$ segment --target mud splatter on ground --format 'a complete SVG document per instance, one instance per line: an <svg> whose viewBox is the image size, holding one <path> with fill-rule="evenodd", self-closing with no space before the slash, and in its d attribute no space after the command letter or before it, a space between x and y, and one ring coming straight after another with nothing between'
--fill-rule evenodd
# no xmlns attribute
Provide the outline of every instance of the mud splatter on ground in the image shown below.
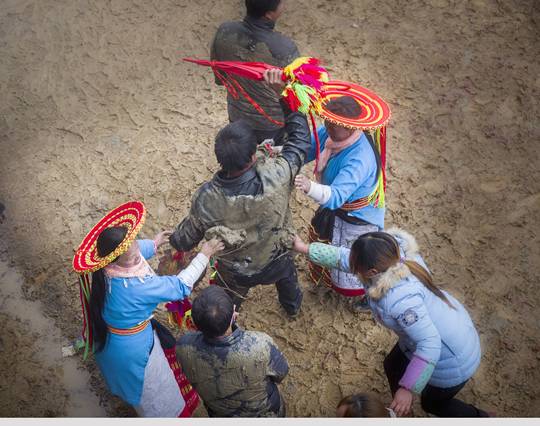
<svg viewBox="0 0 540 426"><path fill-rule="evenodd" d="M356 81L378 92L392 106L393 118L389 131L388 207L387 222L413 232L438 282L466 304L480 332L484 355L480 369L462 393L463 398L502 415L539 416L540 346L538 305L540 202L538 103L540 86L539 7L535 0L411 1L351 1L298 0L292 3L277 28L295 38L302 53L322 57L334 77ZM227 122L223 88L215 88L210 71L179 61L182 56L207 57L210 41L221 20L240 18L242 1L116 0L110 2L5 0L0 15L0 85L3 94L0 106L0 202L6 206L0 236L14 265L26 275L22 293L27 300L38 300L68 341L81 332L76 279L69 271L72 253L84 234L109 208L134 197L145 202L150 213L142 236L151 236L161 229L172 228L188 212L191 194L218 169L211 146L216 132ZM330 416L342 396L357 390L372 390L389 400L381 363L396 339L365 316L352 314L340 297L322 288L314 288L305 277L305 261L298 260L305 295L302 315L293 322L283 317L272 287L254 289L243 308L240 324L269 333L289 359L292 371L282 387L290 416ZM32 348L36 335L2 308L1 382L13 384L13 391L2 388L1 415L64 415L68 397L57 370L45 366ZM87 362L91 386L109 415L134 415L133 411L108 393L93 363ZM297 193L291 202L296 225L304 237L314 205Z"/></svg>

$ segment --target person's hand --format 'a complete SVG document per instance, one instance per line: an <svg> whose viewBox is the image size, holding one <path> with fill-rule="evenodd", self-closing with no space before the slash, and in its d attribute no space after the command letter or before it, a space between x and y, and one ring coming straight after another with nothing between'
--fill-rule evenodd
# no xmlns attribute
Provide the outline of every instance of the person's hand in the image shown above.
<svg viewBox="0 0 540 426"><path fill-rule="evenodd" d="M212 239L204 242L201 248L200 252L206 256L208 258L212 257L214 254L224 249L224 243L220 240L214 238Z"/></svg>
<svg viewBox="0 0 540 426"><path fill-rule="evenodd" d="M309 244L307 244L297 235L296 234L293 243L293 247L292 247L294 251L307 255L309 250Z"/></svg>
<svg viewBox="0 0 540 426"><path fill-rule="evenodd" d="M172 231L162 231L155 236L154 241L156 245L158 248L169 241L169 238L172 233Z"/></svg>
<svg viewBox="0 0 540 426"><path fill-rule="evenodd" d="M298 174L295 178L295 185L297 189L302 190L306 195L309 191L311 187L311 181L305 176Z"/></svg>
<svg viewBox="0 0 540 426"><path fill-rule="evenodd" d="M278 68L269 69L264 71L263 77L265 82L280 96L286 84L283 80L283 71Z"/></svg>
<svg viewBox="0 0 540 426"><path fill-rule="evenodd" d="M413 400L413 396L412 392L404 388L399 388L395 395L390 407L396 414L399 418L407 415L410 413Z"/></svg>

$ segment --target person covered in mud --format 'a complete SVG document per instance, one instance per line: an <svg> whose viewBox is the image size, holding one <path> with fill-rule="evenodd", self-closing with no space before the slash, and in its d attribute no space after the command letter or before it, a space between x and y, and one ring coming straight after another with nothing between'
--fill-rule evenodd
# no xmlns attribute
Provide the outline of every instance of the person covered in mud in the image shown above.
<svg viewBox="0 0 540 426"><path fill-rule="evenodd" d="M128 228L121 226L105 228L97 239L97 255L102 259L114 253L121 246L126 250L103 268L93 272L89 309L93 333L93 342L95 359L110 391L134 407L141 417L173 417L190 415L195 408L198 401L192 390L183 394L164 351L170 346L174 349L175 339L159 322L151 319L158 303L174 300L182 300L190 294L193 285L206 268L210 257L223 248L222 243L216 240L205 242L201 250L188 267L175 276L156 276L147 260L155 255L158 247L167 242L168 232L159 233L154 240L136 240L131 243L127 240Z"/></svg>
<svg viewBox="0 0 540 426"><path fill-rule="evenodd" d="M285 417L285 405L277 385L284 379L288 372L288 362L269 336L265 333L253 331L245 331L236 325L237 314L233 302L224 289L216 286L208 286L194 299L192 307L192 318L199 331L185 334L179 339L176 349L178 358L188 379L201 397L210 417Z"/></svg>
<svg viewBox="0 0 540 426"><path fill-rule="evenodd" d="M291 39L274 30L276 22L283 12L285 0L245 0L247 14L242 22L226 22L219 27L211 45L211 60L223 61L264 62L280 68L284 67L300 56L297 46ZM284 116L279 102L279 98L270 87L255 81L239 77L235 77L250 98L258 104L273 121L261 115L247 99L240 93L235 97L228 93L227 98L229 119L231 123L243 118L254 130L258 144L267 139L273 139L276 146L283 144L284 130L283 124ZM223 85L222 81L216 74L216 84Z"/></svg>
<svg viewBox="0 0 540 426"><path fill-rule="evenodd" d="M393 397L390 407L399 416L409 415L415 395L420 397L422 408L427 412L440 417L488 417L488 413L460 400L455 397L477 370L481 359L481 347L478 333L465 307L449 293L438 288L419 253L418 246L413 236L403 230L392 229L387 232L372 232L361 235L353 243L351 249L319 243L305 244L297 236L294 246L295 250L308 256L310 260L328 268L337 269L359 275L366 284L368 301L371 311L378 322L398 335L398 342L384 360L384 368Z"/></svg>
<svg viewBox="0 0 540 426"><path fill-rule="evenodd" d="M242 120L229 124L218 133L215 143L215 154L222 168L210 181L202 185L193 196L190 213L178 226L170 238L171 246L180 251L189 251L204 238L218 237L225 242L225 249L217 259L217 284L228 290L238 309L252 287L259 284L275 284L281 305L289 316L297 315L301 307L302 293L298 283L296 268L290 250L295 234L289 207L289 196L294 187L292 183L303 163L310 146L310 132L306 118L303 114L291 111L283 99L281 103L283 109L288 137L281 153L275 156L256 155L257 143L256 136L250 126ZM283 90L282 71L277 68L265 72L264 79L278 94Z"/></svg>
<svg viewBox="0 0 540 426"><path fill-rule="evenodd" d="M296 187L320 205L312 220L310 237L311 241L328 241L335 245L349 247L358 236L368 232L378 231L384 228L385 207L375 206L375 202L368 199L378 188L378 180L381 169L380 155L370 135L359 129L354 129L326 120L318 130L322 153L315 173L316 181L312 181L303 175L298 175L295 180ZM342 295L351 298L353 311L370 311L364 296L365 292L362 282L354 275L338 270L328 271L316 265L310 264L310 278L317 283L321 281ZM355 118L361 115L361 107L353 97L341 96L330 100L327 104L327 109L338 116L349 118ZM306 159L307 164L315 159L315 139L312 137L312 148Z"/></svg>

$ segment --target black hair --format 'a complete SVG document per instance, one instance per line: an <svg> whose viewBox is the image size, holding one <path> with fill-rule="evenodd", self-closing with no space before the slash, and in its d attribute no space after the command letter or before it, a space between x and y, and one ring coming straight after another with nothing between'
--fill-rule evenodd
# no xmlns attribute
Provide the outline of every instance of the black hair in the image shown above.
<svg viewBox="0 0 540 426"><path fill-rule="evenodd" d="M362 113L362 108L354 98L349 96L343 96L331 99L326 105L326 108L333 113L340 116L348 118L356 118Z"/></svg>
<svg viewBox="0 0 540 426"><path fill-rule="evenodd" d="M108 329L103 317L103 311L107 287L106 277L102 269L92 273L92 284L90 296L90 310L89 314L93 333L93 343L95 352L100 352L104 347L106 341ZM110 227L102 231L97 240L97 253L99 257L104 257L114 251L124 239L127 233L127 227Z"/></svg>
<svg viewBox="0 0 540 426"><path fill-rule="evenodd" d="M247 11L247 15L256 18L260 18L264 16L268 12L275 11L281 2L281 0L245 0L245 3Z"/></svg>
<svg viewBox="0 0 540 426"><path fill-rule="evenodd" d="M224 335L230 325L234 310L234 305L232 300L224 289L215 285L211 285L203 290L194 300L192 306L192 317L195 324L205 337L210 338L215 338Z"/></svg>
<svg viewBox="0 0 540 426"><path fill-rule="evenodd" d="M215 139L215 154L218 162L221 166L223 171L228 173L241 171L249 165L257 148L257 139L254 131L245 120L242 119L229 124L219 131Z"/></svg>

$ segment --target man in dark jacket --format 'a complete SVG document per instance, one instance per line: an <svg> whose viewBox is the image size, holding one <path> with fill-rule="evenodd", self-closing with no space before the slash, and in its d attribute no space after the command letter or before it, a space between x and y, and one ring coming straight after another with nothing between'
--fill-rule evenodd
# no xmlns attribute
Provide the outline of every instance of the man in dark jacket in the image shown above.
<svg viewBox="0 0 540 426"><path fill-rule="evenodd" d="M275 345L271 337L261 332L245 331L237 327L235 323L237 314L231 299L222 288L215 286L206 287L193 301L192 318L200 331L183 335L179 340L176 347L177 357L188 379L202 399L210 417L285 417L285 406L277 386L288 373L288 361Z"/></svg>
<svg viewBox="0 0 540 426"><path fill-rule="evenodd" d="M225 250L218 256L218 284L228 290L238 308L251 287L260 284L276 284L279 301L287 313L292 316L298 313L301 305L302 293L298 284L295 265L290 251L295 233L289 208L289 199L295 177L299 171L310 148L310 133L306 117L299 112L291 112L282 99L287 140L280 154L274 157L256 155L257 145L253 130L242 120L230 124L220 131L216 137L215 152L222 169L208 182L202 185L193 196L190 213L178 226L170 238L171 245L178 250L189 251L204 238L218 237L225 242ZM277 92L282 91L281 70L275 69L265 73L266 83L271 83Z"/></svg>
<svg viewBox="0 0 540 426"><path fill-rule="evenodd" d="M219 27L212 43L211 50L211 59L221 61L263 62L282 68L290 63L300 55L294 41L274 30L275 22L283 12L284 0L246 0L247 15L242 22L226 22ZM276 146L283 143L284 132L282 124L284 120L278 97L269 87L259 82L234 76L248 94L275 122L271 121L259 113L241 93L236 100L230 93L227 97L229 119L231 123L243 118L254 129L259 143L267 139L274 139ZM220 79L216 77L216 84L222 85Z"/></svg>

